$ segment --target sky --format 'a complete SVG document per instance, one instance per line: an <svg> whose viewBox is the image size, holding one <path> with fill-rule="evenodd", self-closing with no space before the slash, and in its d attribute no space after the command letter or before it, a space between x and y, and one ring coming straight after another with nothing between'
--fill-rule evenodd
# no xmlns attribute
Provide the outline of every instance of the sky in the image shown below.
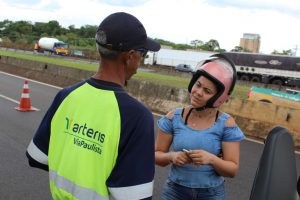
<svg viewBox="0 0 300 200"><path fill-rule="evenodd" d="M72 24L77 28L86 25L99 25L102 20L107 16L115 12L127 12L137 17L143 24L149 37L162 39L176 43L189 44L193 40L200 40L207 43L211 38L217 40L222 48L228 51L239 45L240 40L243 36L243 33L252 33L260 35L261 41L260 52L268 54L274 50L281 51L290 49L295 52L300 56L300 0L25 0L0 0L0 21L7 19L13 21L25 20L33 23L38 22L48 22L52 20L57 20L59 24L66 28Z"/></svg>

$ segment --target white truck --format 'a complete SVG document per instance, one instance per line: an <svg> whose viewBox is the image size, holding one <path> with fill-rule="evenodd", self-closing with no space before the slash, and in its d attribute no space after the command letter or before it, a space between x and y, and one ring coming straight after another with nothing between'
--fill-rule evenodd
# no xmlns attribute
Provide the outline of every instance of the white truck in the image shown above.
<svg viewBox="0 0 300 200"><path fill-rule="evenodd" d="M144 64L155 65L163 65L165 66L174 67L178 65L183 64L189 65L194 69L199 61L203 60L215 53L215 52L194 51L186 50L182 50L166 49L162 48L157 52L149 52L144 60Z"/></svg>
<svg viewBox="0 0 300 200"><path fill-rule="evenodd" d="M47 51L51 53L51 54L62 55L68 55L69 53L69 46L68 44L58 40L59 39L54 38L44 37L42 37L35 45L34 49L35 51L43 53L45 51Z"/></svg>

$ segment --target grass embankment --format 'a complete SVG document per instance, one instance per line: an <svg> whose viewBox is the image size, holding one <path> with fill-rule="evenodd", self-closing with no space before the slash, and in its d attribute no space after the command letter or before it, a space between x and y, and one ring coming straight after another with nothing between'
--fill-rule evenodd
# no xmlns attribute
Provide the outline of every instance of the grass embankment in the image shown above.
<svg viewBox="0 0 300 200"><path fill-rule="evenodd" d="M33 54L27 54L15 52L4 51L0 50L0 55L8 56L37 61L49 63L63 66L92 71L96 71L98 67L98 64L76 61L65 59L59 59L59 57L50 57L41 55ZM162 74L147 72L142 71L138 71L138 72L133 78L137 79L150 81L159 84L166 85L179 88L187 88L190 79L188 78ZM237 84L232 95L233 97L242 98L247 98L247 94L249 87Z"/></svg>
<svg viewBox="0 0 300 200"><path fill-rule="evenodd" d="M77 62L66 59L60 59L60 57L52 56L47 56L36 54L28 54L16 52L4 51L0 50L0 54L6 56L14 57L24 59L42 62L64 66L69 67L80 69L83 69L91 71L96 71L98 67L98 64L91 63L85 62Z"/></svg>

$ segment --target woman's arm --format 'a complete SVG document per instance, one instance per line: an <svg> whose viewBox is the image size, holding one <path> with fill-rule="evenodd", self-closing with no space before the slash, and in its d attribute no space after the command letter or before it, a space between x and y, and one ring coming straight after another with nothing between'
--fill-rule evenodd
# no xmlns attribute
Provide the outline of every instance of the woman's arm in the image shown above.
<svg viewBox="0 0 300 200"><path fill-rule="evenodd" d="M175 165L181 166L191 162L191 160L185 152L181 151L169 151L173 138L173 135L166 133L159 129L155 145L155 164L159 165L164 167L165 166L171 163Z"/></svg>
<svg viewBox="0 0 300 200"><path fill-rule="evenodd" d="M236 174L239 168L240 152L240 142L222 142L223 159L220 158L216 156L212 159L211 163L219 175L227 177L234 177Z"/></svg>
<svg viewBox="0 0 300 200"><path fill-rule="evenodd" d="M159 129L156 141L155 150L155 162L156 164L161 166L165 166L171 163L176 165L181 166L183 165L191 162L191 160L187 155L185 152L179 151L174 151L170 152L169 149L171 145L173 138L173 136L160 130Z"/></svg>
<svg viewBox="0 0 300 200"><path fill-rule="evenodd" d="M187 155L185 152L180 151L174 152L175 151L170 152L169 149L172 143L173 139L173 134L165 132L160 129L159 128L157 135L155 146L155 162L157 165L164 166L168 165L170 163L180 166L181 166L192 161L191 160ZM172 120L174 113L174 112L170 111L166 116L168 119ZM173 131L171 127L169 131Z"/></svg>
<svg viewBox="0 0 300 200"><path fill-rule="evenodd" d="M169 148L172 142L173 136L170 134L166 133L159 129L157 135L155 146L155 162L157 165L164 166L168 165L172 160L171 157L171 152L169 152Z"/></svg>

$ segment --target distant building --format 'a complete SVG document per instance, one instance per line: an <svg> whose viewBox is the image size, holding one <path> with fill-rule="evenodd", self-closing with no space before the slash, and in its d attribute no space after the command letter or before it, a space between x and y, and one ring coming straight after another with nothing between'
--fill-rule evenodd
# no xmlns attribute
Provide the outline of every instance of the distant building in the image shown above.
<svg viewBox="0 0 300 200"><path fill-rule="evenodd" d="M259 53L260 45L260 36L259 34L245 33L243 34L243 38L240 39L240 46L244 49L246 49L253 53Z"/></svg>

